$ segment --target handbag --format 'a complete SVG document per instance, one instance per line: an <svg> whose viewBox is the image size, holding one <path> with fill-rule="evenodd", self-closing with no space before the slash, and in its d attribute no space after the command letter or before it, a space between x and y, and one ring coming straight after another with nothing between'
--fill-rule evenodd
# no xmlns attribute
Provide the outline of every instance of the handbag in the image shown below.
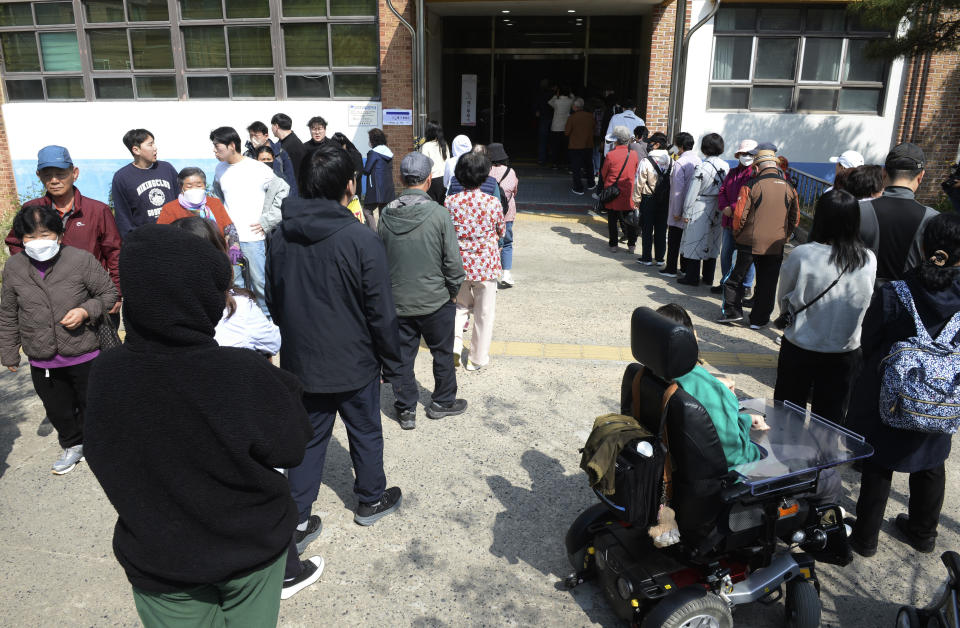
<svg viewBox="0 0 960 628"><path fill-rule="evenodd" d="M95 328L101 352L121 346L122 342L109 314L105 313L100 318Z"/></svg>
<svg viewBox="0 0 960 628"><path fill-rule="evenodd" d="M605 187L600 191L597 208L602 208L607 203L617 198L621 192L617 184L622 174L629 159L629 150L626 157L626 158L613 184Z"/></svg>
<svg viewBox="0 0 960 628"><path fill-rule="evenodd" d="M819 300L837 284L847 269L844 269L832 283L815 298L800 308L795 312L783 312L774 320L774 324L777 328L782 330L792 326L797 315L811 306Z"/></svg>

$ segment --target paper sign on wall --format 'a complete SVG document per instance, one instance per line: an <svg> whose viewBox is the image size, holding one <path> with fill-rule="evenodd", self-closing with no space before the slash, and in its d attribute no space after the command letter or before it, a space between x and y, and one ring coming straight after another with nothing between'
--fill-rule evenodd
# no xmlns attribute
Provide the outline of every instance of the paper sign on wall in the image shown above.
<svg viewBox="0 0 960 628"><path fill-rule="evenodd" d="M354 127L367 126L376 127L379 123L378 121L379 105L374 102L369 104L350 104L348 111L348 126Z"/></svg>
<svg viewBox="0 0 960 628"><path fill-rule="evenodd" d="M383 125L402 126L413 126L413 121L412 110L406 109L383 109Z"/></svg>
<svg viewBox="0 0 960 628"><path fill-rule="evenodd" d="M462 126L476 126L477 100L477 75L473 74L462 74L461 97L461 113L460 122Z"/></svg>

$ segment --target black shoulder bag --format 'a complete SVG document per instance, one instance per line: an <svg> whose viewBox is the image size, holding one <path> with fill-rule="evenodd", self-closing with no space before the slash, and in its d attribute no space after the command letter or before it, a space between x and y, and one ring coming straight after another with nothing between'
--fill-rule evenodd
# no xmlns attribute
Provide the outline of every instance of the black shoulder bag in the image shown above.
<svg viewBox="0 0 960 628"><path fill-rule="evenodd" d="M834 287L835 287L847 269L844 269L832 283L815 298L800 308L795 312L783 312L774 321L774 325L779 329L785 329L793 325L797 315L811 306L823 297Z"/></svg>
<svg viewBox="0 0 960 628"><path fill-rule="evenodd" d="M602 209L608 202L612 201L618 197L620 193L620 190L617 184L624 170L630 155L628 151L624 162L613 184L603 188L599 196L597 209Z"/></svg>

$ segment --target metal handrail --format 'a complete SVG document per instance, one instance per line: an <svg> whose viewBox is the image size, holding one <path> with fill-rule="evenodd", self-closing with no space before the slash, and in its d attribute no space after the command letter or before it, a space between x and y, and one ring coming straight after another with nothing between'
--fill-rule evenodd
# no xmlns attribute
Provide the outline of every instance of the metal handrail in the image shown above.
<svg viewBox="0 0 960 628"><path fill-rule="evenodd" d="M814 207L817 201L822 195L832 184L828 181L792 167L788 167L788 174L798 194L801 215L808 219L812 220Z"/></svg>

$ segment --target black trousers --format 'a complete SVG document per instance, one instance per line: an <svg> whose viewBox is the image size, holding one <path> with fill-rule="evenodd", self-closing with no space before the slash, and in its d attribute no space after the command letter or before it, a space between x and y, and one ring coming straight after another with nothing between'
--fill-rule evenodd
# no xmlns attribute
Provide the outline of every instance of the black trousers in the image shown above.
<svg viewBox="0 0 960 628"><path fill-rule="evenodd" d="M583 180L587 180L586 189L594 188L593 166L592 162L593 156L593 148L587 148L585 149L569 149L568 152L572 174L573 189L578 192L582 192L585 190Z"/></svg>
<svg viewBox="0 0 960 628"><path fill-rule="evenodd" d="M666 264L664 270L670 273L684 272L686 265L686 259L680 256L680 248L683 235L683 228L672 226L667 226L667 241Z"/></svg>
<svg viewBox="0 0 960 628"><path fill-rule="evenodd" d="M666 251L667 227L667 213L666 208L657 206L652 197L643 197L639 208L641 223L642 260L663 262Z"/></svg>
<svg viewBox="0 0 960 628"><path fill-rule="evenodd" d="M443 183L443 177L432 179L430 188L427 192L431 199L441 205L444 205L446 190Z"/></svg>
<svg viewBox="0 0 960 628"><path fill-rule="evenodd" d="M57 431L60 446L65 449L83 443L82 427L86 405L86 393L89 374L93 360L73 366L47 369L31 366L31 377L36 391L43 405L50 422Z"/></svg>
<svg viewBox="0 0 960 628"><path fill-rule="evenodd" d="M306 521L311 514L312 504L316 500L321 482L327 449L332 433L336 416L340 414L347 431L350 454L356 476L354 491L361 503L374 503L380 499L386 486L383 464L383 438L380 414L380 377L376 376L365 386L356 390L334 393L304 393L303 402L313 429L313 435L307 444L303 462L298 466L288 470L288 479L293 499L297 506L299 514L298 522Z"/></svg>
<svg viewBox="0 0 960 628"><path fill-rule="evenodd" d="M943 503L945 488L945 467L943 463L933 468L909 474L909 498L907 510L910 531L920 539L936 538L939 518ZM890 490L893 471L883 468L867 459L863 463L860 492L856 507L857 519L853 534L864 546L873 547L877 545L880 530L883 520Z"/></svg>
<svg viewBox="0 0 960 628"><path fill-rule="evenodd" d="M554 167L560 167L567 163L567 149L568 139L563 131L551 131L550 138L552 153L552 159Z"/></svg>
<svg viewBox="0 0 960 628"><path fill-rule="evenodd" d="M754 306L751 310L749 318L751 324L762 326L768 323L775 304L777 283L783 254L769 255L754 255L750 247L737 245L735 265L723 285L724 302L721 309L724 315L743 315L742 306L744 290L744 281L751 264L755 265L756 273L754 288Z"/></svg>
<svg viewBox="0 0 960 628"><path fill-rule="evenodd" d="M701 281L700 273L701 269L701 261L702 263L702 284L712 285L716 267L716 258L704 260L689 258L684 258L684 269L686 276L686 280L691 283Z"/></svg>
<svg viewBox="0 0 960 628"><path fill-rule="evenodd" d="M422 336L430 350L433 360L434 389L431 400L441 404L450 404L456 399L457 383L453 352L456 306L452 301L448 301L433 313L420 316L398 317L402 362L399 380L393 382L393 389L396 400L395 406L398 412L415 409L419 398L419 390L414 373L414 367Z"/></svg>
<svg viewBox="0 0 960 628"><path fill-rule="evenodd" d="M614 247L618 246L619 239L618 224L624 213L623 211L607 210L608 230L608 240L609 246ZM627 239L628 246L635 246L638 236L637 229L624 222L622 226Z"/></svg>
<svg viewBox="0 0 960 628"><path fill-rule="evenodd" d="M843 425L845 421L853 383L860 373L862 353L860 349L843 353L823 353L806 350L791 343L787 338L783 337L779 354L774 399L792 402L801 407L806 407L808 398L812 397L811 409L814 414Z"/></svg>

